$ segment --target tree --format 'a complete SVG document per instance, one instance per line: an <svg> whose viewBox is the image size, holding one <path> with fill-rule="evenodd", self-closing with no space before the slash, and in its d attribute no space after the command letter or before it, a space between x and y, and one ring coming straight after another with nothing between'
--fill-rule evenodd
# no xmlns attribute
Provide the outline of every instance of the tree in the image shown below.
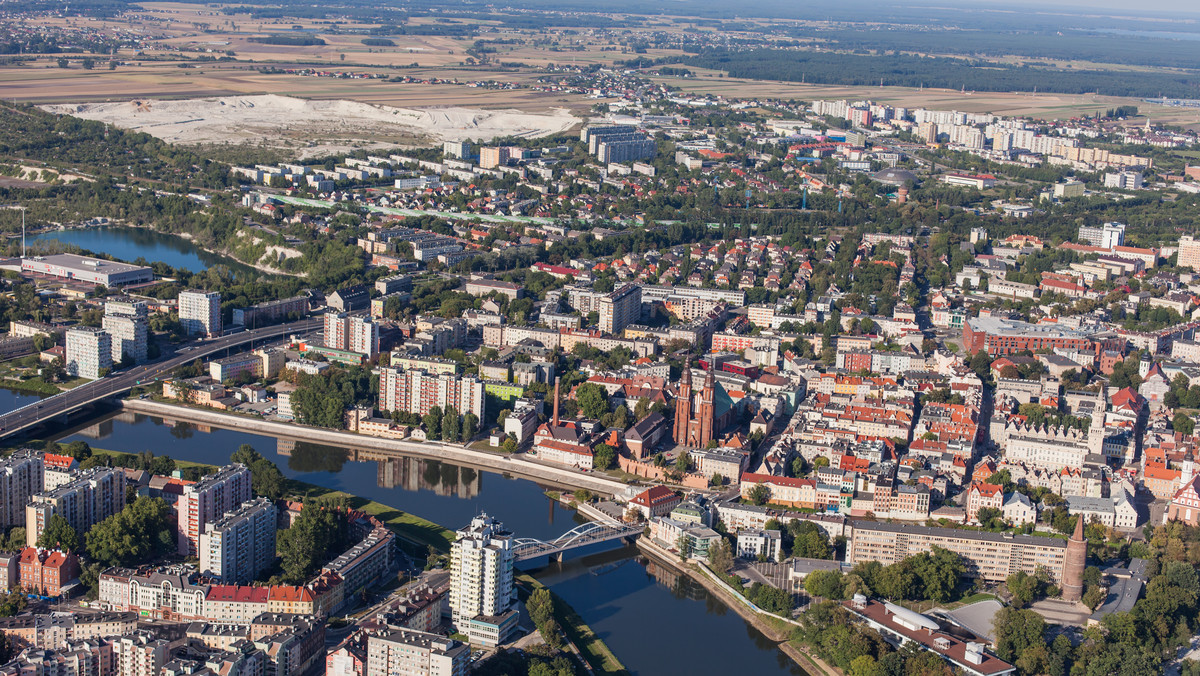
<svg viewBox="0 0 1200 676"><path fill-rule="evenodd" d="M1000 509L992 507L983 507L977 510L976 519L984 528L1001 529L1006 525L1003 518L1003 513Z"/></svg>
<svg viewBox="0 0 1200 676"><path fill-rule="evenodd" d="M87 532L85 539L89 558L104 566L128 566L143 563L161 552L173 550L176 546L175 536L169 525L171 507L160 498L141 496L114 515L102 521Z"/></svg>
<svg viewBox="0 0 1200 676"><path fill-rule="evenodd" d="M709 547L708 554L708 561L711 568L720 575L726 575L733 566L733 557L731 544L727 539L723 538Z"/></svg>
<svg viewBox="0 0 1200 676"><path fill-rule="evenodd" d="M422 421L429 439L436 440L440 438L442 427L442 411L440 407L435 405L424 415Z"/></svg>
<svg viewBox="0 0 1200 676"><path fill-rule="evenodd" d="M766 504L770 497L770 490L766 485L759 483L752 487L746 494L747 499L754 505L759 506Z"/></svg>
<svg viewBox="0 0 1200 676"><path fill-rule="evenodd" d="M61 514L53 514L47 523L46 527L37 540L37 547L45 549L59 549L70 552L78 551L79 545L79 535Z"/></svg>
<svg viewBox="0 0 1200 676"><path fill-rule="evenodd" d="M478 432L479 420L477 416L473 413L468 412L463 416L462 433L462 441L468 442L475 437Z"/></svg>
<svg viewBox="0 0 1200 676"><path fill-rule="evenodd" d="M719 473L714 473L710 478L710 486L715 487L719 487L723 486L725 482L725 478Z"/></svg>
<svg viewBox="0 0 1200 676"><path fill-rule="evenodd" d="M816 570L809 574L804 581L805 591L810 595L827 599L838 600L843 598L844 588L843 576L839 570Z"/></svg>
<svg viewBox="0 0 1200 676"><path fill-rule="evenodd" d="M443 441L451 443L457 443L461 435L461 421L457 409L453 406L448 406L443 417L441 429Z"/></svg>
<svg viewBox="0 0 1200 676"><path fill-rule="evenodd" d="M1030 575L1021 570L1008 576L1006 586L1013 599L1014 606L1021 607L1029 605L1038 596L1041 589L1041 582L1036 576Z"/></svg>
<svg viewBox="0 0 1200 676"><path fill-rule="evenodd" d="M599 470L606 470L613 466L616 459L616 449L607 444L600 444L596 446L593 461L594 467Z"/></svg>
<svg viewBox="0 0 1200 676"><path fill-rule="evenodd" d="M319 501L306 501L297 520L290 528L280 531L277 536L277 550L281 558L282 577L288 584L300 584L305 581L334 554L340 551L339 547L345 541L347 528L345 517L341 512L327 508Z"/></svg>
<svg viewBox="0 0 1200 676"><path fill-rule="evenodd" d="M272 500L276 500L283 496L285 481L283 475L274 463L264 458L249 444L243 444L230 456L230 462L243 464L251 471L252 481L252 490L257 494Z"/></svg>
<svg viewBox="0 0 1200 676"><path fill-rule="evenodd" d="M606 390L596 383L582 383L576 390L576 400L584 417L591 419L598 419L609 411Z"/></svg>
<svg viewBox="0 0 1200 676"><path fill-rule="evenodd" d="M1044 646L1045 620L1034 611L1006 607L999 610L993 618L993 628L996 638L995 644L997 656L1006 661L1013 662L1021 655L1036 646Z"/></svg>
<svg viewBox="0 0 1200 676"><path fill-rule="evenodd" d="M2 547L3 551L12 552L18 552L26 546L26 528L18 526L13 528L9 531Z"/></svg>

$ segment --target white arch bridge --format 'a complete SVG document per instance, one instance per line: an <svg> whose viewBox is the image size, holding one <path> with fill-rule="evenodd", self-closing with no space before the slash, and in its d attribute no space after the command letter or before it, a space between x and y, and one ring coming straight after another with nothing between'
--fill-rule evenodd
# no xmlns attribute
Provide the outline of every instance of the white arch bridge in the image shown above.
<svg viewBox="0 0 1200 676"><path fill-rule="evenodd" d="M626 524L614 521L593 521L576 527L552 541L547 542L531 538L515 538L513 549L516 561L521 562L545 556L561 559L565 552L594 544L632 537L641 533L645 526L640 524Z"/></svg>

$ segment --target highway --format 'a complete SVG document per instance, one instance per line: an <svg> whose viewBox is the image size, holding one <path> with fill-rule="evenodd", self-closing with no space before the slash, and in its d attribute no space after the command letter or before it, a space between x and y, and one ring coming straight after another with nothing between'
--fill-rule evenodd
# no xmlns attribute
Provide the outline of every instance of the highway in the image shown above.
<svg viewBox="0 0 1200 676"><path fill-rule="evenodd" d="M157 362L140 365L91 382L7 413L0 416L0 440L54 417L71 412L95 401L129 390L136 385L157 379L178 367L199 358L204 358L252 341L259 342L292 334L308 332L322 328L322 319L304 320L241 332L185 346Z"/></svg>

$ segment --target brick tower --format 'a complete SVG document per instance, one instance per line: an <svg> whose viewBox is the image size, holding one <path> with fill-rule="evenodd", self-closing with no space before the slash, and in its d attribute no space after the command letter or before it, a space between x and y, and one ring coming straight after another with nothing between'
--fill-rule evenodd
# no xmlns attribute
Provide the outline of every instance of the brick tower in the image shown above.
<svg viewBox="0 0 1200 676"><path fill-rule="evenodd" d="M707 373L701 395L701 401L698 412L698 419L699 427L696 447L705 448L713 438L715 385L715 379L714 372L710 369Z"/></svg>
<svg viewBox="0 0 1200 676"><path fill-rule="evenodd" d="M688 443L688 437L689 423L691 419L692 395L691 366L685 363L677 397L675 401L675 419L673 431L673 438L676 444L684 445Z"/></svg>
<svg viewBox="0 0 1200 676"><path fill-rule="evenodd" d="M1078 518L1074 533L1067 543L1064 561L1062 584L1062 599L1071 602L1080 602L1083 592L1083 576L1086 565L1087 551L1087 542L1084 536L1084 518L1081 513Z"/></svg>

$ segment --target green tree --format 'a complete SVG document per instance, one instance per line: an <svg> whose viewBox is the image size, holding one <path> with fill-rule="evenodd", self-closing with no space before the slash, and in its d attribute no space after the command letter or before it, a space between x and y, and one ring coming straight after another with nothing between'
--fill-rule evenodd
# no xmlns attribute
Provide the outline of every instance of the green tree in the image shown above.
<svg viewBox="0 0 1200 676"><path fill-rule="evenodd" d="M102 521L87 532L85 538L89 559L103 566L129 566L143 563L165 551L172 551L176 546L175 536L170 526L171 507L160 498L141 496L114 515Z"/></svg>
<svg viewBox="0 0 1200 676"><path fill-rule="evenodd" d="M599 470L606 470L612 467L616 459L616 449L608 444L600 444L596 446L593 461L594 467Z"/></svg>
<svg viewBox="0 0 1200 676"><path fill-rule="evenodd" d="M1011 607L999 609L993 619L993 628L996 639L995 643L997 656L1006 661L1013 662L1021 655L1036 646L1045 646L1045 620L1035 612Z"/></svg>
<svg viewBox="0 0 1200 676"><path fill-rule="evenodd" d="M464 442L468 442L475 437L478 432L479 424L479 418L473 413L468 412L463 416L462 433L462 438Z"/></svg>
<svg viewBox="0 0 1200 676"><path fill-rule="evenodd" d="M37 540L37 547L45 549L59 549L70 552L77 552L80 544L79 535L61 514L53 514L47 523L46 527Z"/></svg>
<svg viewBox="0 0 1200 676"><path fill-rule="evenodd" d="M251 471L252 481L252 489L256 495L260 495L272 500L278 500L284 494L285 480L281 472L274 463L264 458L249 444L243 444L230 456L230 462L243 464Z"/></svg>
<svg viewBox="0 0 1200 676"><path fill-rule="evenodd" d="M591 419L597 419L609 412L609 406L605 389L596 383L582 383L576 390L576 400L584 417Z"/></svg>
<svg viewBox="0 0 1200 676"><path fill-rule="evenodd" d="M838 600L843 598L844 588L843 576L839 570L815 570L804 579L804 589L810 595L827 599Z"/></svg>
<svg viewBox="0 0 1200 676"><path fill-rule="evenodd" d="M719 574L726 575L733 566L734 560L731 543L726 539L723 538L710 546L708 552L708 562L711 568Z"/></svg>
<svg viewBox="0 0 1200 676"><path fill-rule="evenodd" d="M442 421L442 440L451 443L456 443L460 440L461 432L461 419L457 410L454 406L448 406L445 411Z"/></svg>
<svg viewBox="0 0 1200 676"><path fill-rule="evenodd" d="M770 497L770 489L764 484L758 483L747 491L746 498L753 504L757 506L761 506L766 504Z"/></svg>
<svg viewBox="0 0 1200 676"><path fill-rule="evenodd" d="M319 501L311 500L304 503L298 518L290 528L280 531L277 536L277 550L281 558L282 579L288 584L300 584L309 579L316 570L338 552L346 539L347 526L344 515L339 511L327 508Z"/></svg>
<svg viewBox="0 0 1200 676"><path fill-rule="evenodd" d="M424 415L422 421L429 439L436 440L440 438L442 427L442 409L435 405Z"/></svg>

